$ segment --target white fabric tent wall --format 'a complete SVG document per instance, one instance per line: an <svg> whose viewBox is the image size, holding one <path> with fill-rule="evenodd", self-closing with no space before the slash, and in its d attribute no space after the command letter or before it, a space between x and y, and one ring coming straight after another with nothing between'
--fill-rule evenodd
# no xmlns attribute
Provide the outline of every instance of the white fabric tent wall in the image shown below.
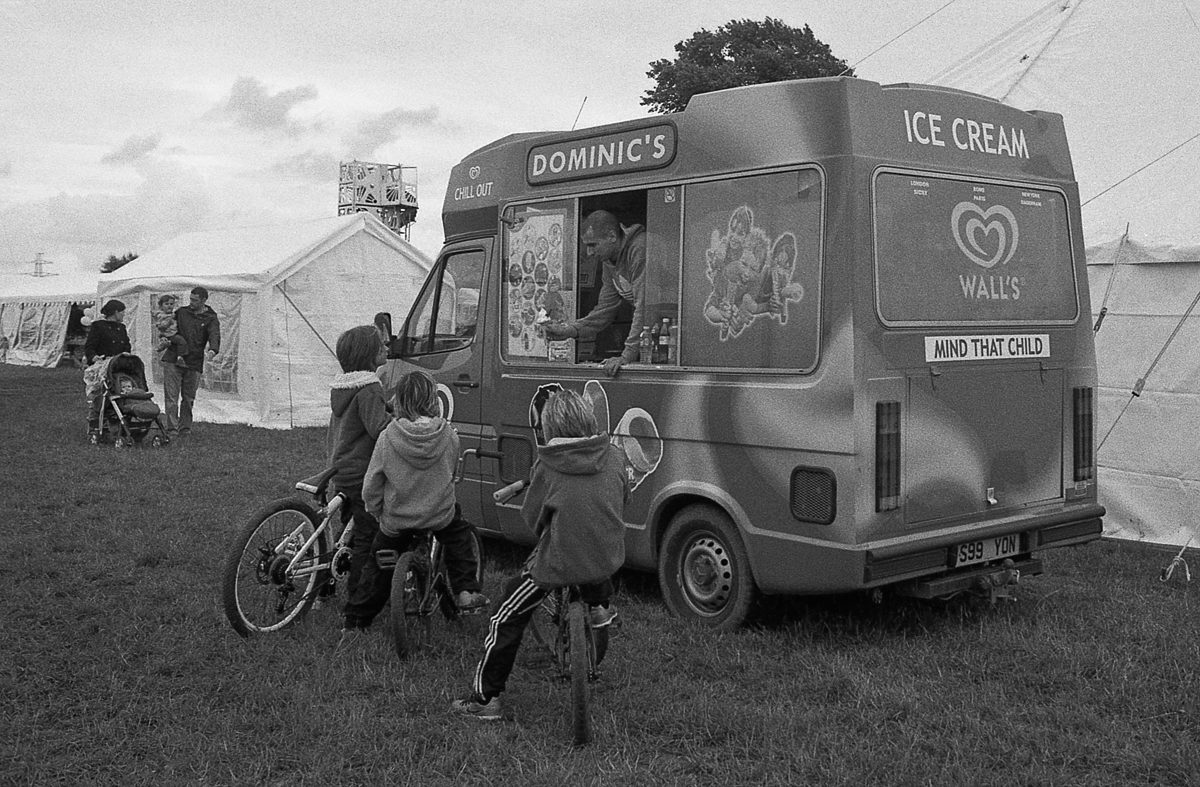
<svg viewBox="0 0 1200 787"><path fill-rule="evenodd" d="M16 365L28 365L52 368L62 359L72 305L90 306L96 299L98 273L73 273L69 274L38 276L15 274L0 274L0 332L7 340L7 351L0 354L0 362Z"/></svg>
<svg viewBox="0 0 1200 787"><path fill-rule="evenodd" d="M1099 388L1097 442L1112 430L1098 453L1100 498L1107 508L1106 534L1168 544L1200 543L1200 492L1196 481L1200 462L1200 343L1200 316L1193 312L1151 373L1140 396L1130 396L1200 289L1200 103L1200 5L1194 0L1055 0L1000 34L982 48L924 81L993 96L1018 108L1051 110L1063 114L1079 186L1093 311L1098 313L1108 296L1108 313L1097 335ZM1109 288L1114 259L1117 272Z"/></svg>
<svg viewBox="0 0 1200 787"><path fill-rule="evenodd" d="M1089 268L1094 321L1103 307L1107 310L1096 337L1099 386L1097 429L1100 491L1107 509L1106 532L1115 537L1175 545L1200 544L1196 523L1200 514L1200 351L1200 311L1192 308L1200 289L1200 261L1179 261L1171 251L1149 249L1127 242L1117 256L1115 243L1096 248ZM1143 380L1138 397L1132 394Z"/></svg>
<svg viewBox="0 0 1200 787"><path fill-rule="evenodd" d="M130 306L126 319L135 353L145 359L155 394L161 396L161 378L151 313L161 293L178 293L183 304L191 287L201 285L210 291L209 303L222 317L222 353L206 364L206 384L210 368L236 370L236 393L200 388L195 409L196 421L239 423L278 428L324 425L329 419L329 382L340 370L332 352L339 334L352 326L370 323L376 312L389 311L396 322L404 318L432 263L369 213L293 223L191 233L180 236L100 280L101 298L120 297ZM225 354L236 353L236 365Z"/></svg>

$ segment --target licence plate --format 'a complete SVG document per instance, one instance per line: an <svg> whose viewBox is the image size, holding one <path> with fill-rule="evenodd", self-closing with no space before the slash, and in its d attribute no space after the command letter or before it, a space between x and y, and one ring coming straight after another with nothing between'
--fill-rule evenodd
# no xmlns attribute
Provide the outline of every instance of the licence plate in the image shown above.
<svg viewBox="0 0 1200 787"><path fill-rule="evenodd" d="M1017 554L1020 550L1020 536L1016 533L961 543L953 548L951 555L951 567L957 567L985 562Z"/></svg>

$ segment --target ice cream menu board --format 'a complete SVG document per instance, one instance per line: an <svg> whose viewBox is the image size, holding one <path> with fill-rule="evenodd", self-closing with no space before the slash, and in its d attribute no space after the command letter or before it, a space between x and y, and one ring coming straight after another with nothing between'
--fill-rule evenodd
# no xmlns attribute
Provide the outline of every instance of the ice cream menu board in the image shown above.
<svg viewBox="0 0 1200 787"><path fill-rule="evenodd" d="M574 319L575 313L573 228L566 207L559 209L539 209L520 214L516 223L507 232L505 266L505 307L508 357L518 356L570 360L574 354L573 340L548 342L541 326L546 321L565 321Z"/></svg>

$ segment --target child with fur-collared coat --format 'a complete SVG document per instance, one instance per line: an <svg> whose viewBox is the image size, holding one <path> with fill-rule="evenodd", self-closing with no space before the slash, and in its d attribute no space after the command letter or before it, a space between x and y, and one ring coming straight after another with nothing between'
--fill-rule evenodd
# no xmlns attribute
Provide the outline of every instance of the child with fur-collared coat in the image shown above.
<svg viewBox="0 0 1200 787"><path fill-rule="evenodd" d="M335 490L345 495L346 502L343 508L343 522L352 522L354 528L350 542L351 554L347 585L344 630L361 628L353 608L363 600L362 577L364 567L372 560L371 545L379 527L377 520L365 508L362 495L363 479L377 439L391 420L381 383L375 371L385 358L381 341L373 325L350 328L339 336L335 350L342 372L331 382L330 465L336 470L331 483Z"/></svg>
<svg viewBox="0 0 1200 787"><path fill-rule="evenodd" d="M629 492L622 454L598 428L592 406L576 391L562 390L551 394L543 409L541 422L547 444L539 447L521 514L539 540L524 572L509 583L504 600L497 605L484 644L484 654L476 669L472 694L452 703L453 712L491 722L502 717L501 698L525 629L534 611L550 589L579 584L582 598L588 604L592 627L609 626L617 616L610 603L613 576L625 559L623 507Z"/></svg>

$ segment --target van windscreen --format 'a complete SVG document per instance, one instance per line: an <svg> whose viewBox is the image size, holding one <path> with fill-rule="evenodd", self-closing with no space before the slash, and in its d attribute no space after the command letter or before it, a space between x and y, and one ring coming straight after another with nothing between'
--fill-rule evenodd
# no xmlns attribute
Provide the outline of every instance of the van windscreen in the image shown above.
<svg viewBox="0 0 1200 787"><path fill-rule="evenodd" d="M874 204L877 308L885 324L978 323L1068 323L1076 320L1078 309L1065 196L1056 190L883 170L875 177Z"/></svg>

